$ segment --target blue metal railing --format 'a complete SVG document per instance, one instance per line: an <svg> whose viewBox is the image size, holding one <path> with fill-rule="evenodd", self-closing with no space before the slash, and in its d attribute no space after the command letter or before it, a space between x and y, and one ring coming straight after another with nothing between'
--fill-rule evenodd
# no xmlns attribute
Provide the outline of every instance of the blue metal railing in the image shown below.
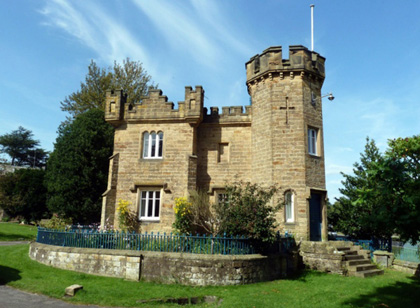
<svg viewBox="0 0 420 308"><path fill-rule="evenodd" d="M351 239L351 238L344 236L337 236L333 239L336 241L348 241L352 242L356 245L360 246L364 249L372 251L371 252L371 253L376 250L381 250L391 252L392 247L392 243L391 240L376 239L368 240Z"/></svg>
<svg viewBox="0 0 420 308"><path fill-rule="evenodd" d="M408 261L413 262L420 263L420 246L418 245L412 245L409 243L405 243L403 246L402 243L393 243L392 250L394 254L396 259L404 261Z"/></svg>
<svg viewBox="0 0 420 308"><path fill-rule="evenodd" d="M67 247L109 249L167 252L177 252L203 254L240 255L253 254L257 252L251 240L243 236L227 236L193 235L186 235L146 232L141 234L135 233L112 231L102 232L95 229L91 229L86 226L73 226L65 230L60 230L44 228L39 227L36 241L39 243ZM296 245L293 237L287 236L282 236L277 232L275 242L266 247L265 252L277 254L290 252Z"/></svg>
<svg viewBox="0 0 420 308"><path fill-rule="evenodd" d="M161 233L143 233L143 234L119 232L99 232L96 230L81 228L82 229L57 230L42 228L38 228L37 242L44 244L69 247L86 248L116 249L166 252L181 252L201 254L220 254L227 255L234 254L238 255L251 254L255 253L254 249L250 242L247 238L239 236L227 236L189 235L180 235Z"/></svg>

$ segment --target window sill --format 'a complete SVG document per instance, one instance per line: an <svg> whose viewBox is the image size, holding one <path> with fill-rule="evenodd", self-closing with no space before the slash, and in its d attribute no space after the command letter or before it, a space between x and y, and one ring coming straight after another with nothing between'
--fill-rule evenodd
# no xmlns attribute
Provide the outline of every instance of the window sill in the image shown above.
<svg viewBox="0 0 420 308"><path fill-rule="evenodd" d="M319 159L322 157L320 155L308 153L308 155L312 158Z"/></svg>
<svg viewBox="0 0 420 308"><path fill-rule="evenodd" d="M296 221L288 221L290 222L286 222L283 224L288 225L295 225L296 223Z"/></svg>
<svg viewBox="0 0 420 308"><path fill-rule="evenodd" d="M148 162L155 163L164 161L164 159L162 158L141 158L140 157L139 162Z"/></svg>
<svg viewBox="0 0 420 308"><path fill-rule="evenodd" d="M160 218L155 219L151 218L141 218L140 220L141 222L150 223L160 223Z"/></svg>

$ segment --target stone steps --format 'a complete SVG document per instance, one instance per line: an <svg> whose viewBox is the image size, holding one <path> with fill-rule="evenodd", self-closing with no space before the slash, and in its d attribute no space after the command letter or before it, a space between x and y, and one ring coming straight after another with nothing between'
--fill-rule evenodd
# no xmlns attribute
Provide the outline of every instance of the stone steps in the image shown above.
<svg viewBox="0 0 420 308"><path fill-rule="evenodd" d="M378 275L382 275L385 271L378 269L376 265L372 264L370 260L366 259L363 255L363 250L361 250L359 246L353 246L351 247L337 247L337 250L344 253L344 260L348 270L347 274L350 276L363 277L370 277Z"/></svg>
<svg viewBox="0 0 420 308"><path fill-rule="evenodd" d="M355 272L354 275L354 276L358 277L362 277L363 278L375 276L379 275L383 275L384 273L384 271L383 270L375 269L376 270L371 270L359 272Z"/></svg>
<svg viewBox="0 0 420 308"><path fill-rule="evenodd" d="M344 256L345 260L349 261L350 260L365 260L365 258L363 256L359 255L347 255L347 254Z"/></svg>
<svg viewBox="0 0 420 308"><path fill-rule="evenodd" d="M346 265L348 266L363 265L367 264L371 264L371 262L369 260L365 259L361 259L359 260L354 260L346 261Z"/></svg>

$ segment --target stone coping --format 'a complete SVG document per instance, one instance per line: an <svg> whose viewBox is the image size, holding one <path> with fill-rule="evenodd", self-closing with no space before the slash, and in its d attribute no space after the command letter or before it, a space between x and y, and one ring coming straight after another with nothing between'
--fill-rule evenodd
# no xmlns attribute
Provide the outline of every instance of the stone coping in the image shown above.
<svg viewBox="0 0 420 308"><path fill-rule="evenodd" d="M266 259L269 257L258 254L240 255L225 255L215 254L211 255L207 254L199 254L175 252L164 252L128 250L106 249L82 248L59 246L43 244L35 242L32 242L31 245L34 248L55 248L62 252L73 253L95 254L119 256L138 257L142 256L146 257L174 258L192 259L211 260L216 260L214 259L229 261L234 261L238 260L240 261L253 260Z"/></svg>

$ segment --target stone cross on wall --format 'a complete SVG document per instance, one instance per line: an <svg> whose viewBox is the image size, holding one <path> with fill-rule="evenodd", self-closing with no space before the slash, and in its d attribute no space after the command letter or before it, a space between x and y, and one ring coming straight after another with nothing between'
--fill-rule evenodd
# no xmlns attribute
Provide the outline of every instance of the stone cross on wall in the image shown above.
<svg viewBox="0 0 420 308"><path fill-rule="evenodd" d="M296 107L289 106L288 98L286 95L285 100L285 106L281 106L279 109L281 110L285 110L286 111L285 124L289 124L289 110L294 110L295 108Z"/></svg>

